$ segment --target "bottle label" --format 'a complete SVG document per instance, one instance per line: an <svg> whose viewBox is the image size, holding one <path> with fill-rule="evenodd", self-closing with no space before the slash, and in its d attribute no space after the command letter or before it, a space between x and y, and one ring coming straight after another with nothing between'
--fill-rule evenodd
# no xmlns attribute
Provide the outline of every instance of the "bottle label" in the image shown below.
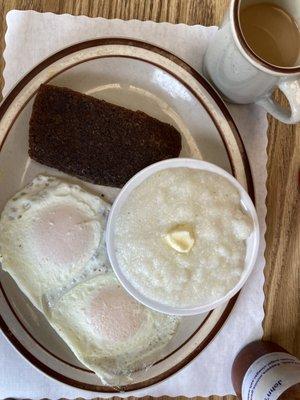
<svg viewBox="0 0 300 400"><path fill-rule="evenodd" d="M300 361L295 357L283 352L273 352L265 355L256 360L248 369L244 377L242 385L242 400L275 400L290 387L300 382Z"/></svg>

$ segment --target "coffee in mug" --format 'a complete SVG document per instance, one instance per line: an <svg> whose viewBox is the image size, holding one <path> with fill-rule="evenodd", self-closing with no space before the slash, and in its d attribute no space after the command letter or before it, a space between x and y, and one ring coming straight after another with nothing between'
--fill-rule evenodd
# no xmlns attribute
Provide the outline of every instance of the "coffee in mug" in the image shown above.
<svg viewBox="0 0 300 400"><path fill-rule="evenodd" d="M206 76L223 96L225 100L233 103L244 104L256 103L263 107L272 115L280 121L291 124L300 122L300 0L231 0L229 9L220 28L216 33L209 44L204 57L203 71ZM285 94L291 108L284 108L274 99L273 94L277 87Z"/></svg>
<svg viewBox="0 0 300 400"><path fill-rule="evenodd" d="M275 4L269 3L259 3L244 7L240 11L240 24L242 33L247 44L258 57L274 65L282 67L292 67L296 65L300 52L300 33L299 28L295 19L283 9Z"/></svg>

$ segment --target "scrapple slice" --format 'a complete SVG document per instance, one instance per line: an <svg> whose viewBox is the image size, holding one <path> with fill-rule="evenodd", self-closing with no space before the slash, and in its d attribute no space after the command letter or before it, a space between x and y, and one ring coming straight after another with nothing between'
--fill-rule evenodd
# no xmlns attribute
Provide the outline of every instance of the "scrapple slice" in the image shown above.
<svg viewBox="0 0 300 400"><path fill-rule="evenodd" d="M49 85L42 85L39 89L34 102L30 121L29 138L29 154L31 158L41 163L82 179L97 184L116 187L121 187L136 173L148 165L164 159L178 157L181 150L181 135L175 128L170 125L157 120L140 111L135 112L127 109L66 88Z"/></svg>

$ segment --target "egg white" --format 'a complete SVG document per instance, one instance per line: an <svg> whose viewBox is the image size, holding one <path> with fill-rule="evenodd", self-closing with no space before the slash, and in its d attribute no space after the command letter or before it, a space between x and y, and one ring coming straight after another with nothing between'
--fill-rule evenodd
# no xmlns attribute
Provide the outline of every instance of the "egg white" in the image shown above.
<svg viewBox="0 0 300 400"><path fill-rule="evenodd" d="M8 201L2 213L0 221L0 260L2 264L2 268L12 276L20 288L37 308L41 311L59 299L61 295L79 282L99 272L104 272L109 268L104 245L104 232L107 216L110 206L100 198L85 191L81 187L56 178L40 175Z"/></svg>
<svg viewBox="0 0 300 400"><path fill-rule="evenodd" d="M161 350L169 343L176 331L179 318L158 313L143 306L125 292L112 271L107 259L104 240L104 231L110 206L100 198L85 191L80 187L57 178L40 175L7 202L0 219L0 259L3 269L12 276L20 288L31 301L45 316L49 322L83 364L97 374L104 384L117 386L130 382L132 373L144 369L161 357Z"/></svg>
<svg viewBox="0 0 300 400"><path fill-rule="evenodd" d="M160 358L162 349L170 341L177 329L179 318L174 316L162 314L143 306L126 293L113 273L108 273L93 278L76 286L62 297L53 308L49 309L47 317L54 328L65 341L82 363L97 374L104 384L116 386L130 382L132 372L145 368ZM95 304L94 301L103 290L117 290L118 296L112 300L102 299L105 304ZM131 322L133 328L124 333L119 333L125 318L133 321L138 318L140 325ZM97 312L97 306L107 311L104 316L95 323L94 317ZM102 330L102 324L108 324L110 331ZM118 308L115 303L120 300ZM130 305L125 303L130 300Z"/></svg>

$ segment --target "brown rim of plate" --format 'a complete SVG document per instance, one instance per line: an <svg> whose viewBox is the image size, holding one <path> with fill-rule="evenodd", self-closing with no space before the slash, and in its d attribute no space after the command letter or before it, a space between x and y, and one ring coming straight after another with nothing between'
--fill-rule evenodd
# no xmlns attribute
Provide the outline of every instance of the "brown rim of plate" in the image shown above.
<svg viewBox="0 0 300 400"><path fill-rule="evenodd" d="M82 50L91 47L107 45L124 45L142 48L154 52L167 58L184 69L192 76L206 89L218 106L230 126L239 149L244 167L249 195L255 201L252 176L248 158L241 138L237 128L226 106L215 90L211 86L201 75L180 58L169 52L154 45L137 40L122 38L104 38L81 42L63 49L44 60L23 77L5 98L0 106L0 121L10 105L22 89L40 72L54 62L74 52ZM186 358L168 370L157 376L146 381L140 382L136 384L126 385L116 388L105 386L86 384L64 376L50 368L39 360L25 348L13 334L0 315L0 326L6 336L25 358L42 371L48 375L62 382L84 390L107 393L113 393L126 392L145 388L162 381L174 374L194 359L210 342L220 330L230 313L238 297L237 293L228 303L223 313L210 333ZM165 68L152 62L136 57L126 56L126 58L132 58L153 64L169 73L182 83L191 91L206 110L213 121L222 139L234 174L234 166L232 162L232 158L222 131L216 120L202 100L194 92L190 87L172 72ZM17 114L7 131L0 146L1 150L13 124L23 108ZM81 62L80 61L65 69L60 71L57 75ZM119 55L110 57L123 57ZM50 76L49 81L55 77ZM23 107L24 107L30 99L27 100ZM101 58L101 56L93 58ZM89 61L87 59L82 62ZM205 320L202 324L207 320L207 316Z"/></svg>
<svg viewBox="0 0 300 400"><path fill-rule="evenodd" d="M238 39L243 49L247 54L249 56L262 66L271 70L278 73L285 74L293 74L300 73L300 66L288 67L283 67L277 66L266 61L262 58L257 55L248 44L246 41L242 31L239 17L240 11L241 0L236 0L233 7L233 19L234 27L236 31Z"/></svg>

